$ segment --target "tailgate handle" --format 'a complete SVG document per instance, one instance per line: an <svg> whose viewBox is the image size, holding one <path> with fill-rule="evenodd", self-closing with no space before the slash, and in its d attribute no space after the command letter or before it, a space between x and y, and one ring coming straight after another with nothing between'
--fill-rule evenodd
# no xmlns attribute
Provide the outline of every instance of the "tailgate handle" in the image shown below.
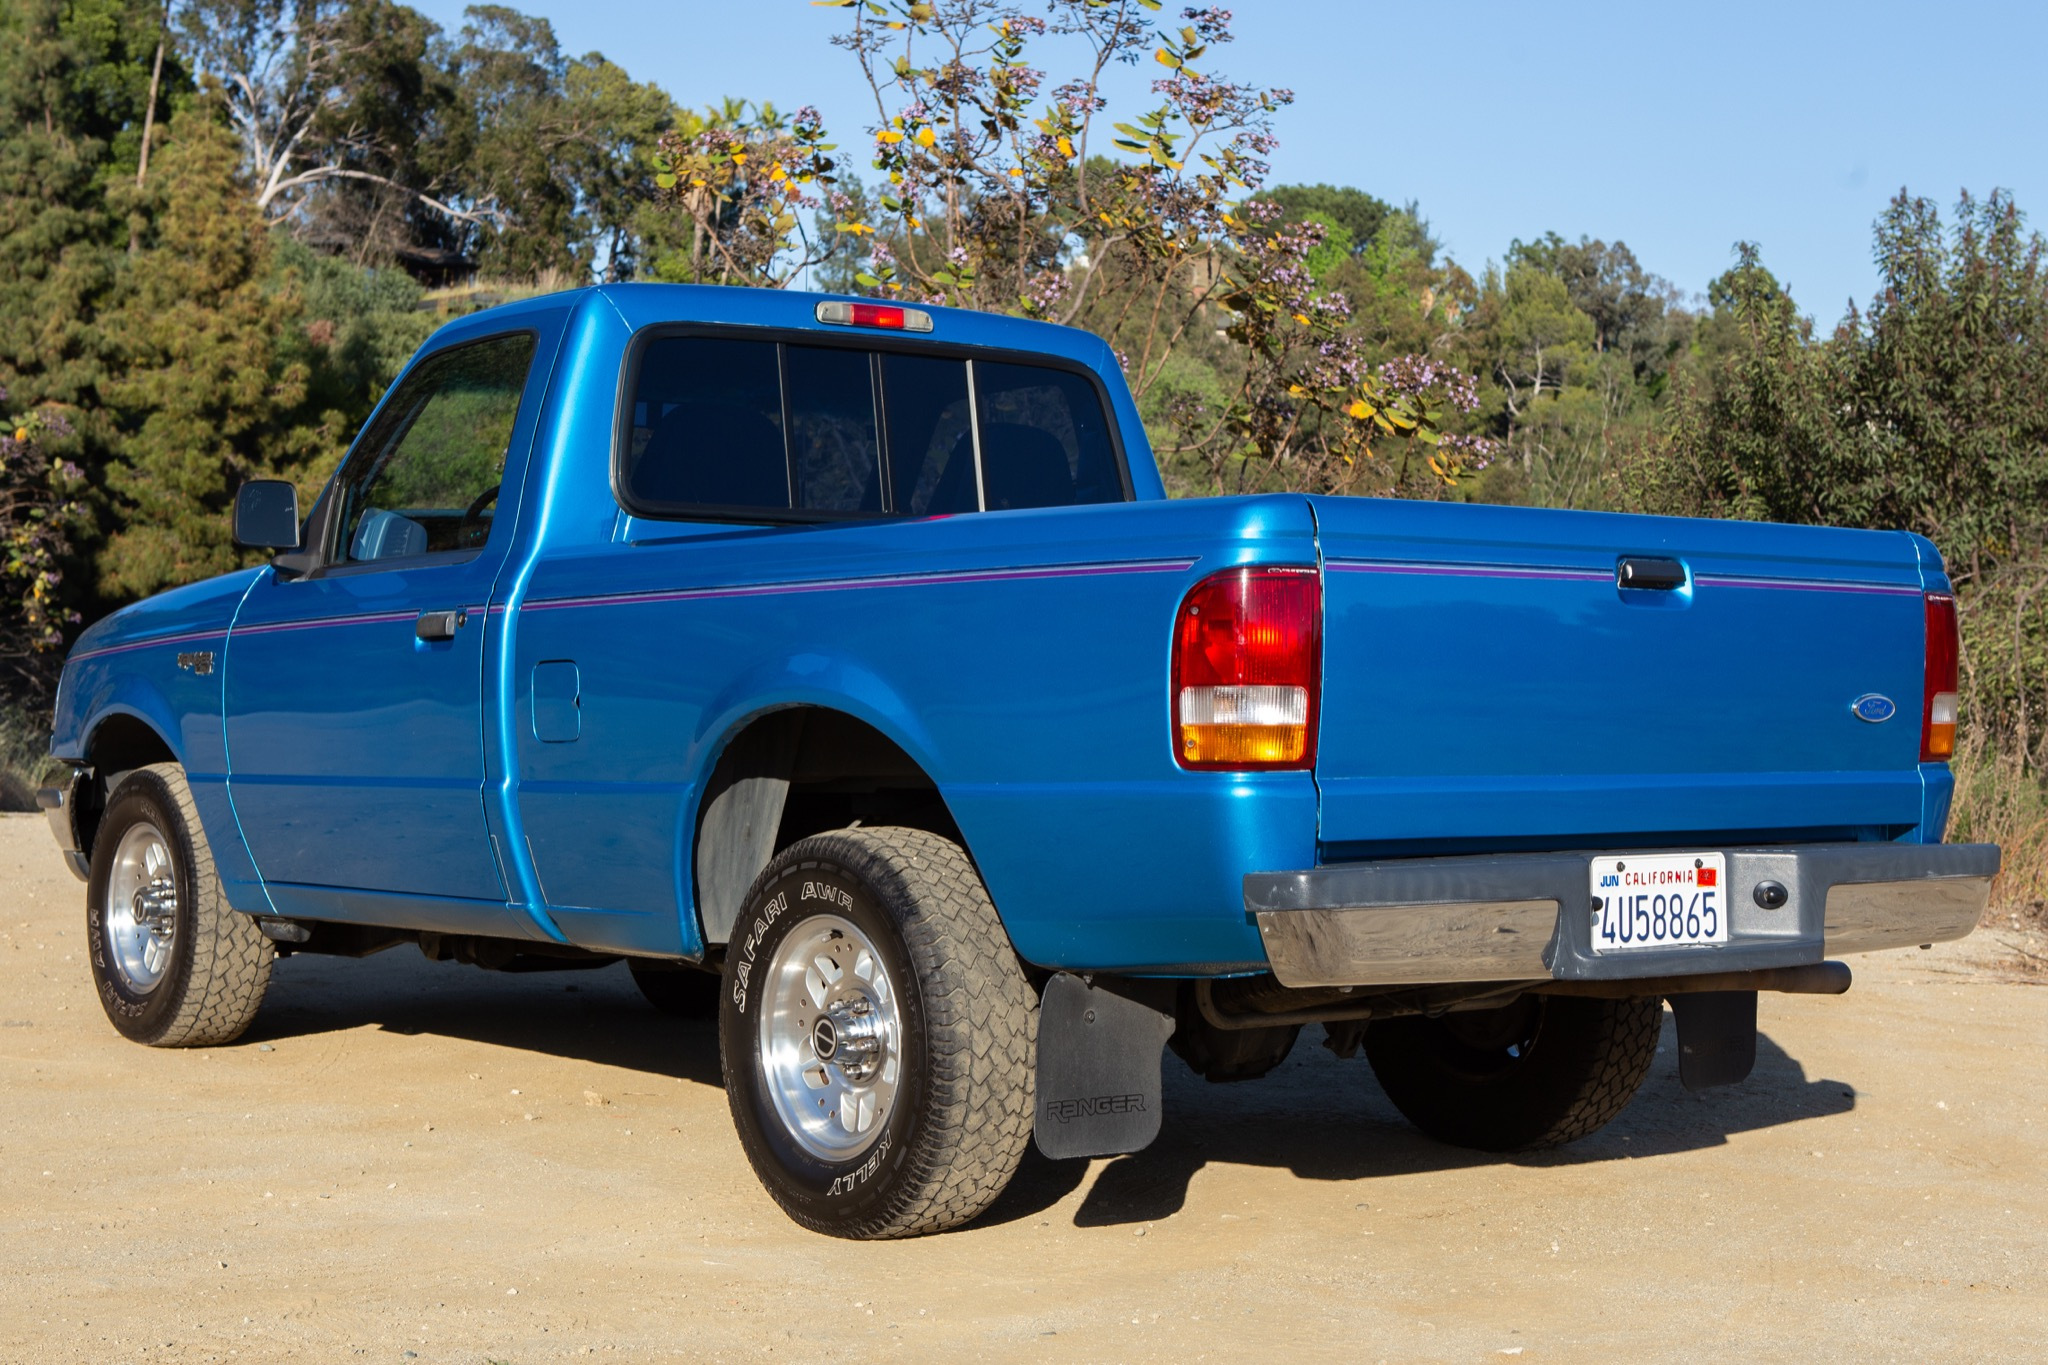
<svg viewBox="0 0 2048 1365"><path fill-rule="evenodd" d="M1652 591L1670 591L1683 587L1688 579L1683 562L1670 558L1627 556L1618 562L1616 583L1619 588Z"/></svg>

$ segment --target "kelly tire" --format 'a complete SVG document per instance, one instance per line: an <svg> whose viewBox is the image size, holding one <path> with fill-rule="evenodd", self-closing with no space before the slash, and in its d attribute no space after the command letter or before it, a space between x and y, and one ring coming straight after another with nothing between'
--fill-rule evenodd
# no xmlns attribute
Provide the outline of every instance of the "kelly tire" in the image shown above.
<svg viewBox="0 0 2048 1365"><path fill-rule="evenodd" d="M729 943L720 1008L720 1043L728 1100L742 1147L767 1192L795 1222L818 1233L856 1239L897 1238L954 1229L986 1211L1012 1179L1032 1136L1037 1001L974 867L959 846L935 834L907 828L853 829L806 838L780 853L756 880ZM872 1028L866 1083L856 1083L860 1068L842 1069L857 1023ZM816 1030L827 1016L839 1019L842 1031L821 1042ZM874 1127L855 1133L853 1117L872 1106Z"/></svg>
<svg viewBox="0 0 2048 1365"><path fill-rule="evenodd" d="M628 959L629 971L636 986L649 1004L664 1014L688 1020L710 1020L717 1017L721 992L721 977L716 973L695 967L642 958Z"/></svg>
<svg viewBox="0 0 2048 1365"><path fill-rule="evenodd" d="M1654 1058L1662 1021L1662 1001L1654 997L1619 999L1530 995L1500 1010L1450 1014L1434 1019L1412 1016L1373 1022L1364 1035L1365 1054L1389 1100L1421 1131L1447 1144L1490 1152L1526 1151L1562 1145L1592 1134L1620 1114L1640 1087Z"/></svg>
<svg viewBox="0 0 2048 1365"><path fill-rule="evenodd" d="M97 995L113 1027L132 1041L157 1047L199 1047L229 1044L249 1028L264 998L276 952L253 918L229 908L182 769L174 764L154 764L127 773L110 796L94 839L87 898L87 949ZM145 876L148 881L124 897L118 893Z"/></svg>

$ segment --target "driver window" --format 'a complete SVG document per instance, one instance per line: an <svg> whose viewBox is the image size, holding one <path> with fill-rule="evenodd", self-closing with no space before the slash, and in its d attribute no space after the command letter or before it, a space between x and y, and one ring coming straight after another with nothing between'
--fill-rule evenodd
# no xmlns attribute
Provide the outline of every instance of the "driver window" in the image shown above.
<svg viewBox="0 0 2048 1365"><path fill-rule="evenodd" d="M339 563L393 560L480 547L488 538L512 432L535 345L534 334L521 332L451 348L421 361L391 396L354 451L340 482L341 536L333 558Z"/></svg>

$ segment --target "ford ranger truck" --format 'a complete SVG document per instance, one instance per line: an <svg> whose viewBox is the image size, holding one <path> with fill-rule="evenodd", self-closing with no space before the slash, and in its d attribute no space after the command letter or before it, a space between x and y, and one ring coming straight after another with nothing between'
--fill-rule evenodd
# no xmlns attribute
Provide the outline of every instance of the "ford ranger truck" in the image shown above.
<svg viewBox="0 0 2048 1365"><path fill-rule="evenodd" d="M235 539L268 562L140 601L85 630L63 669L52 742L70 777L41 796L67 862L85 882L92 977L114 1028L149 1046L222 1046L249 1026L279 956L416 947L429 958L508 970L626 964L654 1007L716 1020L731 1114L767 1193L804 1227L864 1239L952 1229L989 1207L1033 1140L1053 1158L1138 1151L1160 1130L1163 1049L1214 1082L1262 1076L1314 1025L1337 1055L1363 1057L1400 1111L1441 1141L1497 1152L1567 1143L1612 1120L1644 1079L1670 1001L1686 1085L1738 1082L1753 1065L1758 992L1841 993L1851 978L1835 956L1965 936L1985 907L1999 849L1944 844L1956 715L1956 610L1939 555L1915 534L1289 494L1168 501L1114 353L1095 335L999 316L776 291L635 284L540 297L449 322L408 363L304 518L289 484L249 481L233 506Z"/></svg>

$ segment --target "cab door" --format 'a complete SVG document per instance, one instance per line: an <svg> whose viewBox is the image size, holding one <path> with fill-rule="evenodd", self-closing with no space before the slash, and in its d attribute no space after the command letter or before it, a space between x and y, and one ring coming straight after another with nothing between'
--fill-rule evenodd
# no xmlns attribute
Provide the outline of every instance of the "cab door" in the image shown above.
<svg viewBox="0 0 2048 1365"><path fill-rule="evenodd" d="M483 811L483 659L491 589L506 558L517 488L546 377L543 331L530 327L453 343L418 360L379 408L325 496L309 572L294 577L272 568L250 589L229 637L223 669L232 808L280 913L448 930L510 932L504 886Z"/></svg>

